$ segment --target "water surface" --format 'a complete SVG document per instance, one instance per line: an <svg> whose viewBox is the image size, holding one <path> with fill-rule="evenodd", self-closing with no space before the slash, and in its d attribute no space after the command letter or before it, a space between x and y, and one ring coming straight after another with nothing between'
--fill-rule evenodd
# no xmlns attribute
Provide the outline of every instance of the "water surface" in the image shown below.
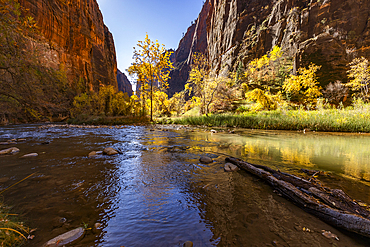
<svg viewBox="0 0 370 247"><path fill-rule="evenodd" d="M369 135L351 134L326 134L293 132L244 130L237 130L232 134L226 132L218 133L187 128L169 127L151 129L144 127L127 126L99 128L32 125L20 125L0 128L0 142L15 138L27 140L13 145L1 145L0 149L16 146L21 150L18 154L0 158L0 190L4 190L13 184L32 174L30 178L2 193L2 200L13 207L32 228L36 228L35 237L27 246L39 246L48 240L67 231L87 224L89 228L97 222L102 223L103 229L100 233L88 231L84 239L73 246L181 246L186 241L192 241L195 246L364 246L370 245L367 239L341 231L328 225L300 209L274 192L272 188L259 179L243 171L228 173L223 172L224 160L227 155L242 158L251 163L265 165L298 175L304 175L300 169L320 170L328 172L328 176L320 177L322 181L334 188L341 188L352 197L365 203L370 203ZM123 153L113 156L88 157L89 151L102 150L106 147L114 147ZM209 165L200 164L198 160L201 155L208 155L216 161ZM340 240L328 239L321 235L321 230L329 230L337 235ZM21 155L35 152L39 153L39 157L22 159Z"/></svg>

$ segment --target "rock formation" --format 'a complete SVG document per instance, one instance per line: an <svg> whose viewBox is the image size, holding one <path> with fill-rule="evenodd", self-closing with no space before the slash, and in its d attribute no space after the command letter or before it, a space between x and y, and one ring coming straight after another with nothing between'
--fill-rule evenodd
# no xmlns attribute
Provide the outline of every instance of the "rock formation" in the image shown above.
<svg viewBox="0 0 370 247"><path fill-rule="evenodd" d="M128 96L134 95L133 94L132 86L130 82L124 73L119 70L117 70L117 78L118 90L128 94Z"/></svg>
<svg viewBox="0 0 370 247"><path fill-rule="evenodd" d="M103 24L103 18L96 0L58 0L54 1L44 0L19 0L20 4L27 10L25 14L34 17L41 34L45 39L39 42L36 46L43 54L44 59L43 63L47 66L57 68L61 66L66 70L69 80L73 83L83 83L86 88L93 90L97 90L100 84L117 86L116 76L117 70L115 48L113 38L107 27Z"/></svg>
<svg viewBox="0 0 370 247"><path fill-rule="evenodd" d="M191 59L192 53L197 52L204 53L208 47L207 38L207 19L209 14L210 8L209 1L207 0L204 5L200 14L196 22L189 27L186 33L180 42L178 48L175 52L174 60L172 61L176 69L172 71L170 75L171 79L169 81L169 96L171 96L175 93L183 90L187 80L190 69Z"/></svg>
<svg viewBox="0 0 370 247"><path fill-rule="evenodd" d="M301 66L306 66L312 62L323 67L318 73L319 80L323 86L336 80L347 81L346 71L348 68L347 64L355 57L363 57L370 58L370 5L370 1L346 0L263 0L258 1L246 0L209 0L205 3L196 23L188 29L187 33L180 43L176 53L176 63L178 70L173 71L170 84L177 90L182 88L187 79L190 62L189 58L194 51L207 53L213 71L216 75L235 70L240 60L245 65L254 58L262 56L275 45L280 46L294 61L294 70Z"/></svg>

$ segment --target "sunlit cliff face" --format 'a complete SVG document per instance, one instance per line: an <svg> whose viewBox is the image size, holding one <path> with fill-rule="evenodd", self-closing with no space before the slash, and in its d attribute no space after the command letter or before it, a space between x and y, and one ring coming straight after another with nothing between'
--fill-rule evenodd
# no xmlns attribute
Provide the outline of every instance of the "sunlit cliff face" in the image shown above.
<svg viewBox="0 0 370 247"><path fill-rule="evenodd" d="M174 78L171 83L177 86L187 79L187 73L183 72L188 69L188 55L195 51L208 54L212 69L215 74L220 74L230 71L235 71L240 61L245 65L253 59L263 55L276 45L280 46L288 56L295 60L295 69L301 66L306 66L312 62L323 67L318 73L320 83L325 85L336 80L347 81L346 69L348 63L356 56L370 57L370 32L368 18L370 7L370 2L362 3L352 0L302 1L279 1L271 0L255 1L229 0L227 1L206 1L204 6L195 24L189 28L176 51L179 72L173 72Z"/></svg>
<svg viewBox="0 0 370 247"><path fill-rule="evenodd" d="M66 70L71 83L83 83L85 87L93 90L97 90L100 84L117 86L116 76L117 72L116 57L114 43L112 35L104 24L102 15L95 0L61 1L50 1L20 0L20 4L27 10L26 14L32 16L35 20L40 31L45 40L41 41L43 49L41 51L44 55L46 65L54 68L60 66Z"/></svg>

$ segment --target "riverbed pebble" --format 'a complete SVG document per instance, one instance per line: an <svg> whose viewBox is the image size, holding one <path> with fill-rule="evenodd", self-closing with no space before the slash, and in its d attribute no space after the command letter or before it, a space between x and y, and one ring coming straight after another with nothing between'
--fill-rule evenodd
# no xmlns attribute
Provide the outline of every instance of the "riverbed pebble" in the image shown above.
<svg viewBox="0 0 370 247"><path fill-rule="evenodd" d="M0 151L0 155L12 154L16 153L20 151L18 148L14 147L6 149Z"/></svg>
<svg viewBox="0 0 370 247"><path fill-rule="evenodd" d="M227 172L231 172L239 170L238 166L235 165L231 163L226 163L224 167L224 170Z"/></svg>
<svg viewBox="0 0 370 247"><path fill-rule="evenodd" d="M0 179L0 183L5 183L9 181L11 179L7 177L3 177L1 178Z"/></svg>
<svg viewBox="0 0 370 247"><path fill-rule="evenodd" d="M21 157L22 158L36 157L38 156L38 153L29 153L31 154L26 154Z"/></svg>
<svg viewBox="0 0 370 247"><path fill-rule="evenodd" d="M85 229L81 227L78 228L73 230L58 236L50 240L42 246L44 247L48 247L61 246L73 243L74 242L75 242L83 237L85 232Z"/></svg>
<svg viewBox="0 0 370 247"><path fill-rule="evenodd" d="M101 232L102 231L102 227L101 223L95 223L93 229L93 231L95 234Z"/></svg>
<svg viewBox="0 0 370 247"><path fill-rule="evenodd" d="M63 224L67 222L67 219L63 217L64 218L60 218L59 221L59 223Z"/></svg>
<svg viewBox="0 0 370 247"><path fill-rule="evenodd" d="M105 148L103 152L103 154L111 156L111 155L115 155L119 153L118 151L112 148Z"/></svg>
<svg viewBox="0 0 370 247"><path fill-rule="evenodd" d="M189 241L188 241L184 243L183 246L184 247L193 247L193 242Z"/></svg>
<svg viewBox="0 0 370 247"><path fill-rule="evenodd" d="M90 152L88 156L91 157L98 156L103 154L103 151L93 151L91 152Z"/></svg>
<svg viewBox="0 0 370 247"><path fill-rule="evenodd" d="M205 164L209 164L213 162L213 161L210 157L206 156L202 156L199 160L201 163Z"/></svg>

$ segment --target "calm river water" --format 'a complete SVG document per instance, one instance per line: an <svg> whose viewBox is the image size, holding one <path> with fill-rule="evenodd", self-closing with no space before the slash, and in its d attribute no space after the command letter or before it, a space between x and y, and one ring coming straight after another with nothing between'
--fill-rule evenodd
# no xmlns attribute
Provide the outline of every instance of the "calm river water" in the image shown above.
<svg viewBox="0 0 370 247"><path fill-rule="evenodd" d="M154 129L143 127L128 126L97 128L38 125L18 125L0 127L0 142L12 139L26 139L16 144L0 146L1 150L14 146L21 150L18 154L0 157L0 192L33 173L30 178L3 192L0 199L12 207L31 228L36 228L35 237L27 246L40 246L48 240L70 230L87 224L90 228L97 222L102 224L103 230L99 232L88 231L84 238L73 246L126 246L180 246L187 241L192 241L195 247L202 246L370 246L370 241L361 237L341 231L310 215L274 192L272 188L259 179L242 171L227 173L223 170L225 155L243 158L249 162L268 166L302 176L301 168L326 171L330 175L319 178L327 185L333 188L340 188L357 200L370 204L370 136L362 134L334 134L247 130L237 130L232 134L225 132L213 133L209 131L173 126L158 126ZM120 150L123 154L112 156L87 157L90 152L102 150L108 146ZM211 156L215 162L209 165L199 164L200 155ZM339 240L324 238L322 230L330 231L338 236ZM23 155L36 152L40 156L31 158L19 158Z"/></svg>

